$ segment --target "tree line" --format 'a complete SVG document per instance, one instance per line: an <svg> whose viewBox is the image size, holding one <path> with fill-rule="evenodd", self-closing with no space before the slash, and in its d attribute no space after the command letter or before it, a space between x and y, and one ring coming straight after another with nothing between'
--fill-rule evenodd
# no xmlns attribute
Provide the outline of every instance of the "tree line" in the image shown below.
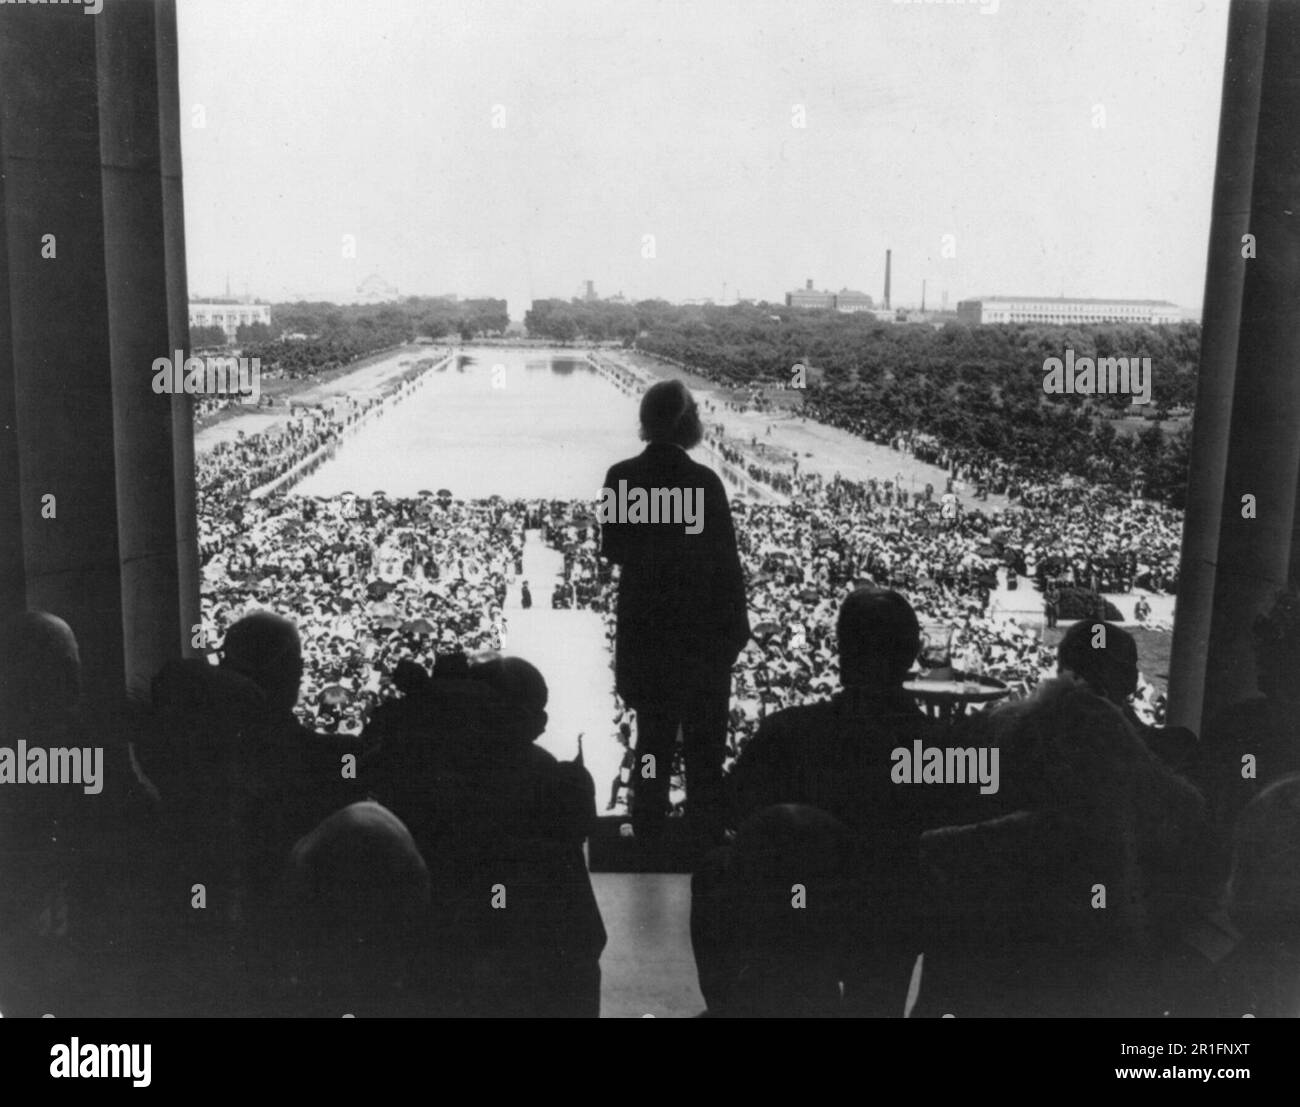
<svg viewBox="0 0 1300 1107"><path fill-rule="evenodd" d="M509 324L506 300L487 298L463 300L412 296L396 302L377 305L339 305L327 302L304 302L271 305L272 326L257 324L239 327L236 338L244 356L260 358L263 370L279 369L292 378L339 368L379 350L412 342L421 337L435 340L454 334L465 341L502 334ZM193 327L190 332L192 348L226 344L220 328Z"/></svg>
<svg viewBox="0 0 1300 1107"><path fill-rule="evenodd" d="M817 368L803 394L811 412L883 440L908 432L924 432L962 457L986 461L996 458L1032 474L1072 473L1093 481L1128 487L1139 481L1148 495L1181 505L1189 451L1189 430L1185 424L1167 432L1154 420L1135 434L1116 429L1119 416L1136 416L1156 420L1189 414L1195 398L1201 327L1193 322L1162 326L1117 323L1067 327L1042 324L886 324L869 315L795 309L770 304L672 305L662 301L623 303L548 300L535 302L525 321L529 334L562 342L622 340L626 345L688 365L724 386L749 387L792 382L796 363ZM1079 357L1151 357L1153 391L1150 405L1134 406L1127 395L1044 395L1044 360L1063 357L1067 349Z"/></svg>

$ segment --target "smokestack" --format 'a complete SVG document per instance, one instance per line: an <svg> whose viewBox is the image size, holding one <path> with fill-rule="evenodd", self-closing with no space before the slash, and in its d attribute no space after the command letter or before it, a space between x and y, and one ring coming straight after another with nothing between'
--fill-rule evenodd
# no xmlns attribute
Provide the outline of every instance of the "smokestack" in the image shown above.
<svg viewBox="0 0 1300 1107"><path fill-rule="evenodd" d="M806 279L806 291L813 291L813 279Z"/></svg>
<svg viewBox="0 0 1300 1107"><path fill-rule="evenodd" d="M586 299L590 301L595 299L594 286L594 280L586 280Z"/></svg>
<svg viewBox="0 0 1300 1107"><path fill-rule="evenodd" d="M921 312L924 313L926 309L926 282L923 278L923 285L921 307Z"/></svg>
<svg viewBox="0 0 1300 1107"><path fill-rule="evenodd" d="M889 310L891 306L890 301L892 250L886 250L886 265L884 295L884 309Z"/></svg>

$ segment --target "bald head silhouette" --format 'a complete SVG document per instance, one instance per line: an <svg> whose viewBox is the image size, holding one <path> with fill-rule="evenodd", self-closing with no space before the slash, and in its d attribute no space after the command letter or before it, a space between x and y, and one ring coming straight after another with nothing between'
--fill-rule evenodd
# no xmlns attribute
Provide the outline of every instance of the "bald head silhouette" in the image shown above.
<svg viewBox="0 0 1300 1107"><path fill-rule="evenodd" d="M418 945L431 895L430 873L407 827L391 812L374 801L359 801L331 815L292 848L281 885L286 940L297 950L304 983L326 1005L347 1011L358 1004L379 1014L393 1003L392 989L403 975Z"/></svg>
<svg viewBox="0 0 1300 1107"><path fill-rule="evenodd" d="M303 670L301 639L294 623L271 612L261 611L245 616L229 628L222 645L221 666L247 677L262 689L272 707L281 710L291 710L297 703Z"/></svg>
<svg viewBox="0 0 1300 1107"><path fill-rule="evenodd" d="M38 727L42 721L64 716L76 710L81 696L81 663L75 634L64 620L43 611L27 611L12 617L0 625L0 717L14 729Z"/></svg>
<svg viewBox="0 0 1300 1107"><path fill-rule="evenodd" d="M894 591L872 587L860 587L851 592L842 603L837 623L837 635L842 683L847 687L861 687L881 691L896 689L902 683L920 649L920 629L916 614L906 599Z"/></svg>

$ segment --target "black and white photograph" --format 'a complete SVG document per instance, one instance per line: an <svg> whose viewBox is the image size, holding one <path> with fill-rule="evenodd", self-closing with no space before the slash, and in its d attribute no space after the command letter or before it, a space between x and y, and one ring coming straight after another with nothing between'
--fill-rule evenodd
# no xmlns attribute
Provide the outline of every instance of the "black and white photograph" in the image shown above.
<svg viewBox="0 0 1300 1107"><path fill-rule="evenodd" d="M0 0L0 1021L54 1018L25 1060L41 1078L155 1087L179 1020L678 1018L952 1020L954 1041L991 1019L1124 1026L1085 1050L1107 1084L1249 1082L1251 1020L1300 1017L1300 33L1297 0Z"/></svg>

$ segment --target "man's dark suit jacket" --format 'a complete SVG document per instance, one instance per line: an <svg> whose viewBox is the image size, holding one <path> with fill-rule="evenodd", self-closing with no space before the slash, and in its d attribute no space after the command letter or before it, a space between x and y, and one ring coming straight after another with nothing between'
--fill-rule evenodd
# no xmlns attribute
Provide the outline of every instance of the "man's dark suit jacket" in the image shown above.
<svg viewBox="0 0 1300 1107"><path fill-rule="evenodd" d="M629 489L679 488L703 490L702 531L688 534L684 523L603 523L601 530L601 554L621 567L617 611L616 652L616 684L619 694L631 705L685 706L725 685L730 669L750 635L743 577L727 495L721 480L710 468L692 461L683 449L668 443L650 443L641 455L615 464L606 475L605 486L617 494L622 480Z"/></svg>

